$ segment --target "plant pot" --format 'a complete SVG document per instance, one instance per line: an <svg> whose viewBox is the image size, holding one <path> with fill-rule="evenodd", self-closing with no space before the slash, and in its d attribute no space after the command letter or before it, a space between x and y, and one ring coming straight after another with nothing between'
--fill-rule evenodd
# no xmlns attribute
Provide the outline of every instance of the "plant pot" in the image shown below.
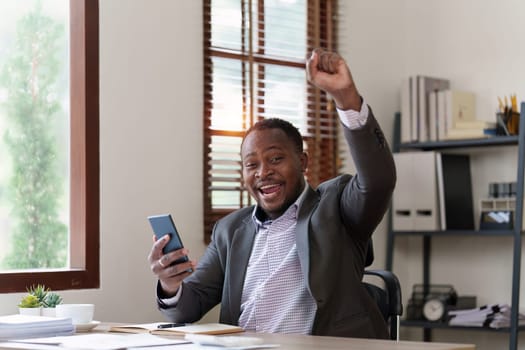
<svg viewBox="0 0 525 350"><path fill-rule="evenodd" d="M46 307L45 307L41 309L41 315L43 316L52 317L56 317L56 308Z"/></svg>
<svg viewBox="0 0 525 350"><path fill-rule="evenodd" d="M19 306L19 314L24 315L40 316L41 314L41 307L33 308L20 308Z"/></svg>

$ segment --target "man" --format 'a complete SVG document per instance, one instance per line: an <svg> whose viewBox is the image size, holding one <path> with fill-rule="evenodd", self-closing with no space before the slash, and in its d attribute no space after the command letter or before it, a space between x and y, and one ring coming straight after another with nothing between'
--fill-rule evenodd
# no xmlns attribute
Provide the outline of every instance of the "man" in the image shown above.
<svg viewBox="0 0 525 350"><path fill-rule="evenodd" d="M160 311L173 322L196 322L214 306L221 302L220 322L237 325L258 332L273 332L355 337L388 338L387 327L375 303L361 284L369 239L386 211L395 183L395 168L392 155L374 116L359 94L345 61L335 53L316 49L307 61L308 78L311 83L330 94L334 99L357 171L355 176L343 175L322 184L315 190L306 183L304 176L309 156L303 151L301 135L290 123L277 119L262 120L247 131L241 146L244 185L258 205L240 209L217 222L213 230L212 241L198 264L194 261L172 266L171 262L188 253L186 248L163 255L162 249L169 238L165 237L155 242L148 258L153 273L158 277L157 298Z"/></svg>

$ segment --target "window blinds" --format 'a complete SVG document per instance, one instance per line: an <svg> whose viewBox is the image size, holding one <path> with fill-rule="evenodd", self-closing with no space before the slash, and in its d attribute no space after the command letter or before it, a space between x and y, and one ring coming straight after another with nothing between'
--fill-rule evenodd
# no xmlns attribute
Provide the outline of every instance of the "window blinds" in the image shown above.
<svg viewBox="0 0 525 350"><path fill-rule="evenodd" d="M244 131L260 119L276 117L290 121L301 131L310 160L306 176L313 187L336 174L338 165L337 150L338 120L326 95L306 82L305 60L313 48L320 47L335 51L336 0L204 0L204 10L204 186L205 241L209 242L212 226L217 219L238 208L252 204L251 199L242 186L241 171L240 146Z"/></svg>

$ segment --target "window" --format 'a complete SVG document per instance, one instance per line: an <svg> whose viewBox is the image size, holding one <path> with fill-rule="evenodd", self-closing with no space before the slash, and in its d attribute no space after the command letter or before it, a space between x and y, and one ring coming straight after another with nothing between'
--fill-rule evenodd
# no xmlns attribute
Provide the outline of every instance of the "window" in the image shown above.
<svg viewBox="0 0 525 350"><path fill-rule="evenodd" d="M304 135L305 148L311 157L306 177L313 186L336 175L338 167L337 133L338 122L333 105L322 92L306 82L305 59L316 46L335 51L335 18L336 0L204 0L204 192L205 242L209 242L213 225L219 218L238 208L252 204L252 200L242 186L241 176L240 145L244 131L257 121L264 118L277 117L291 121Z"/></svg>
<svg viewBox="0 0 525 350"><path fill-rule="evenodd" d="M69 128L69 147L62 145L67 148L65 177L69 171L69 185L65 192L70 194L65 200L69 203L64 221L69 228L69 241L65 246L65 266L48 268L30 268L12 269L0 271L0 292L22 292L31 284L42 283L55 290L89 288L99 287L99 137L98 18L98 0L71 0L63 2L64 6L69 6L69 25L68 56L69 72L69 96L65 104L68 108L69 117L65 125ZM35 50L50 43L39 40L46 37L40 27L47 19L40 17L29 17L27 25L38 29L34 30L39 39L30 42ZM41 159L34 153L26 152L23 156L30 156L29 165L37 167ZM16 106L10 99L15 98L4 90L0 90L0 100ZM30 62L32 68L36 70L44 65L36 55ZM35 6L45 9L52 3L48 1L37 1ZM45 86L41 80L39 84L29 84L21 85L22 90L32 86ZM28 241L26 248L30 251L37 246ZM48 91L46 101L52 99L56 93ZM12 109L30 115L27 111L20 108ZM31 252L38 253L46 248L41 247ZM42 137L42 128L34 137ZM42 113L38 117L46 120L46 114ZM47 239L49 246L57 243ZM52 106L52 111L56 111L57 106ZM28 207L34 206L28 201Z"/></svg>

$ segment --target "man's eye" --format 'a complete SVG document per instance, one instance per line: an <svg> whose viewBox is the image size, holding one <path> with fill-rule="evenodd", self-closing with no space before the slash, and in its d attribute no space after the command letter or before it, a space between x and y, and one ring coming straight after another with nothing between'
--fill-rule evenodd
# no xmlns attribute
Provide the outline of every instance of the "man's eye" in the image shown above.
<svg viewBox="0 0 525 350"><path fill-rule="evenodd" d="M271 163L277 163L283 159L284 158L280 156L278 157L273 157L270 159Z"/></svg>
<svg viewBox="0 0 525 350"><path fill-rule="evenodd" d="M254 168L256 165L255 163L246 163L244 166L245 168L250 169Z"/></svg>

